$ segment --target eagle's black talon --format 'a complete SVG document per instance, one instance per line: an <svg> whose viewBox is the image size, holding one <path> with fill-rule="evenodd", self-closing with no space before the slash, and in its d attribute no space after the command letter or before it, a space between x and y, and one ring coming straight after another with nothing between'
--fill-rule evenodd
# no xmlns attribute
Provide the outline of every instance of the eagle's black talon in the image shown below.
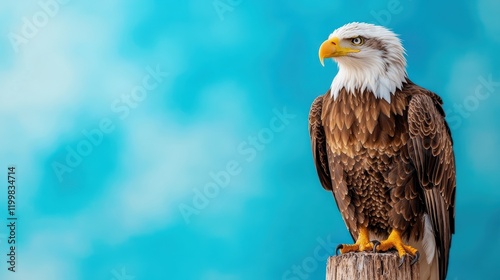
<svg viewBox="0 0 500 280"><path fill-rule="evenodd" d="M339 244L336 248L336 252L335 250L336 254L337 257L339 254L339 249L340 251L343 247L343 244Z"/></svg>
<svg viewBox="0 0 500 280"><path fill-rule="evenodd" d="M417 251L414 258L413 259L410 264L410 265L414 265L419 259L420 255L421 254Z"/></svg>
<svg viewBox="0 0 500 280"><path fill-rule="evenodd" d="M380 245L380 242L377 240L373 240L371 241L373 244L373 252L377 252L376 248Z"/></svg>
<svg viewBox="0 0 500 280"><path fill-rule="evenodd" d="M401 258L400 262L398 266L399 269L403 264L405 260L406 256L407 255L403 255Z"/></svg>

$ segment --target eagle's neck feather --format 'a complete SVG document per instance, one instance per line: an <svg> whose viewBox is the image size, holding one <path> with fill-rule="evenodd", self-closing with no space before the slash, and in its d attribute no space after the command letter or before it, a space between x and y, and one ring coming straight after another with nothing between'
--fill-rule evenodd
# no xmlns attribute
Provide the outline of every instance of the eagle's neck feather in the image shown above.
<svg viewBox="0 0 500 280"><path fill-rule="evenodd" d="M391 103L391 97L398 89L402 89L403 83L407 80L406 63L403 57L393 57L386 61L377 58L367 59L348 58L348 61L343 60L343 58L337 59L339 70L332 82L331 87L331 95L335 100L338 96L339 92L343 87L348 93L363 92L368 91L373 93L378 98L382 98Z"/></svg>

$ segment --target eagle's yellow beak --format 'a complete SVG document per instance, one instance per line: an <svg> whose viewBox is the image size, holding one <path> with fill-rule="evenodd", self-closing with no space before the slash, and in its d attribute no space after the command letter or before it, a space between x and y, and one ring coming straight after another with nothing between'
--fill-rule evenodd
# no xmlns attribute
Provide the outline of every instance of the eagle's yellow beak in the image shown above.
<svg viewBox="0 0 500 280"><path fill-rule="evenodd" d="M324 66L324 59L327 58L342 56L346 55L349 53L355 53L361 51L358 49L354 49L340 46L339 39L336 37L331 37L333 38L327 40L322 43L319 49L319 58L322 65Z"/></svg>

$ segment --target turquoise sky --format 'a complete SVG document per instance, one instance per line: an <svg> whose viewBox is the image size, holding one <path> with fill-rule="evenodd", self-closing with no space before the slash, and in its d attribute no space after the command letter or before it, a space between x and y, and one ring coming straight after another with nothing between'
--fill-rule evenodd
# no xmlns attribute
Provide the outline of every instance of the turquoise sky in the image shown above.
<svg viewBox="0 0 500 280"><path fill-rule="evenodd" d="M324 279L326 258L338 243L351 241L331 194L321 188L312 159L307 128L308 110L314 98L327 90L338 68L329 60L323 69L318 61L317 48L335 28L352 21L363 21L388 26L401 36L407 52L409 78L443 97L455 143L458 179L456 221L448 279L495 279L500 245L500 190L499 186L500 100L500 2L485 0L443 2L400 0L364 1L257 1L229 0L179 1L112 1L42 0L38 1L3 1L0 6L0 172L3 180L0 197L0 279L75 280L123 280L184 279L221 280L250 279ZM9 242L7 167L16 167L16 273L8 271Z"/></svg>

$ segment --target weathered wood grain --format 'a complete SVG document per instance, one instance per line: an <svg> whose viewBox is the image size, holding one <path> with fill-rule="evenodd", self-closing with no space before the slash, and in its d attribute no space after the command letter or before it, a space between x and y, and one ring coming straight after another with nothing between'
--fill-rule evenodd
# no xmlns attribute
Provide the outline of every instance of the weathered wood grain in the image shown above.
<svg viewBox="0 0 500 280"><path fill-rule="evenodd" d="M398 268L400 260L396 252L384 253L379 253L363 252L361 253L349 253L338 256L333 256L328 259L327 268L326 280L350 280L354 279L359 280L380 280L384 279L411 280L419 280L419 264L418 262L410 266L411 258L407 257L402 266Z"/></svg>

